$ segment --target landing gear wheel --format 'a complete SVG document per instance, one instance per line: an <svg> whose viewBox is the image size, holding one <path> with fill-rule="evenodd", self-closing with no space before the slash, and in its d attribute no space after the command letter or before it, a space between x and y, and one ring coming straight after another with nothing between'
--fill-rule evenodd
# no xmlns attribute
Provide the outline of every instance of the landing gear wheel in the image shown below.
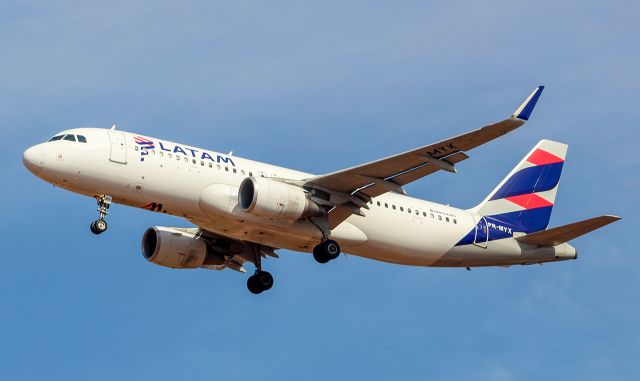
<svg viewBox="0 0 640 381"><path fill-rule="evenodd" d="M341 250L339 245L336 241L332 240L328 240L322 243L323 249L327 256L330 260L336 259L340 254Z"/></svg>
<svg viewBox="0 0 640 381"><path fill-rule="evenodd" d="M272 288L273 284L273 278L271 274L265 271L257 271L254 275L250 276L247 281L247 286L250 292L254 294L259 294Z"/></svg>
<svg viewBox="0 0 640 381"><path fill-rule="evenodd" d="M102 233L107 230L108 226L106 221L103 219L99 219L95 221L90 225L91 232L97 235Z"/></svg>
<svg viewBox="0 0 640 381"><path fill-rule="evenodd" d="M106 231L108 226L105 219L107 214L108 214L108 210L112 202L112 197L108 195L105 195L97 198L99 217L99 219L93 222L90 226L91 232L97 235L102 233Z"/></svg>
<svg viewBox="0 0 640 381"><path fill-rule="evenodd" d="M320 263L326 263L332 260L337 258L340 254L340 247L336 241L332 240L327 240L314 247L313 254L315 260Z"/></svg>
<svg viewBox="0 0 640 381"><path fill-rule="evenodd" d="M324 264L330 261L328 257L324 252L321 247L321 245L317 245L314 249L313 252L313 256L315 260L319 263Z"/></svg>
<svg viewBox="0 0 640 381"><path fill-rule="evenodd" d="M251 293L255 294L259 294L263 291L260 287L254 274L247 279L247 287Z"/></svg>

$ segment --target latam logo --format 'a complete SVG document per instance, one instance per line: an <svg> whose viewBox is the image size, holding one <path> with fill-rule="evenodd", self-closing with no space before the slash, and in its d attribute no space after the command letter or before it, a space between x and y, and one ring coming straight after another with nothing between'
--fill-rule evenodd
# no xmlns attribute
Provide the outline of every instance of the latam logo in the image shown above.
<svg viewBox="0 0 640 381"><path fill-rule="evenodd" d="M159 150L179 155L183 155L186 157L190 156L193 158L203 160L207 160L218 163L230 164L235 167L235 163L230 157L198 150L196 149L184 147L177 145L171 145L159 141L158 146ZM141 147L140 153L141 157L140 161L144 161L145 156L149 154L148 151L156 148L154 142L146 138L139 136L135 136L134 139L136 143Z"/></svg>
<svg viewBox="0 0 640 381"><path fill-rule="evenodd" d="M139 136L135 136L134 139L137 145L141 147L141 151L140 149L141 154L140 161L144 161L144 156L148 154L148 150L155 149L155 145L154 145L153 141L150 140L146 138Z"/></svg>

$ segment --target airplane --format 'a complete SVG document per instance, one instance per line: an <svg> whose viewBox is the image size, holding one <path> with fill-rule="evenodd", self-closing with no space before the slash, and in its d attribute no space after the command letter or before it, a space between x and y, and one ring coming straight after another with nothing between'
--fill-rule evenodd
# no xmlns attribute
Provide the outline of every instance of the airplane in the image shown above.
<svg viewBox="0 0 640 381"><path fill-rule="evenodd" d="M621 219L612 215L605 215L547 230L568 146L548 139L539 141L481 203L467 210L409 197L402 186L439 171L457 172L456 165L469 158L468 151L516 129L528 121L544 87L539 85L509 118L458 136L368 163L321 175L315 175L178 143L116 129L80 128L62 131L47 141L25 149L22 162L30 172L53 185L97 200L99 217L89 226L94 235L107 231L106 217L112 202L183 218L197 227L150 227L144 233L141 246L143 258L157 265L179 269L230 269L245 273L245 262L253 263L256 271L246 280L250 293L259 294L272 288L274 279L261 265L265 258L280 258L275 250L284 249L312 254L317 263L327 263L346 253L375 260L404 265L466 268L490 266L526 265L577 259L577 251L568 241Z"/></svg>

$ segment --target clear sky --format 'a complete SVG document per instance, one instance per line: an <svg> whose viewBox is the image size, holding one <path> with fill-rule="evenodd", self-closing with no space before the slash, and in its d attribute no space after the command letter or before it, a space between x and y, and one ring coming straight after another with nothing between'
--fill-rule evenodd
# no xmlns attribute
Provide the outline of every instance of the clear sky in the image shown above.
<svg viewBox="0 0 640 381"><path fill-rule="evenodd" d="M290 1L177 2L151 1L4 1L0 8L0 124L3 138L0 230L4 244L0 259L0 380L171 380L326 379L481 380L640 380L640 256L638 252L638 144L640 3L636 1ZM569 143L570 149L551 223L552 227L609 212L623 216L624 220L573 242L580 252L580 260L554 264L473 270L421 268L385 264L348 255L322 267L309 255L283 251L280 259L265 262L277 282L272 290L256 297L245 289L246 276L232 271L170 270L145 262L139 249L142 232L151 225L188 226L183 220L121 206L111 207L109 232L96 238L88 230L96 215L94 200L57 189L29 174L20 161L23 150L63 129L82 126L110 127L114 123L126 130L317 173L327 172L375 159L477 128L508 116L539 83L547 87L529 123L516 132L470 152L471 159L459 165L459 174L439 173L408 186L409 194L468 209L481 200L539 139L547 138Z"/></svg>

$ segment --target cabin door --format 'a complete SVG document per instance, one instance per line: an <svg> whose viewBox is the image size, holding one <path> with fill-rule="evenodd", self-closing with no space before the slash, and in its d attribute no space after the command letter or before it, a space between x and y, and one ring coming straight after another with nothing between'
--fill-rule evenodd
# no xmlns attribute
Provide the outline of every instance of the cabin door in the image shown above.
<svg viewBox="0 0 640 381"><path fill-rule="evenodd" d="M113 130L109 130L110 148L110 156L109 160L116 163L125 164L127 163L126 159L127 151L124 132Z"/></svg>
<svg viewBox="0 0 640 381"><path fill-rule="evenodd" d="M486 248L488 244L489 236L489 230L487 222L485 218L486 217L482 217L477 224L475 230L474 245L484 248Z"/></svg>

